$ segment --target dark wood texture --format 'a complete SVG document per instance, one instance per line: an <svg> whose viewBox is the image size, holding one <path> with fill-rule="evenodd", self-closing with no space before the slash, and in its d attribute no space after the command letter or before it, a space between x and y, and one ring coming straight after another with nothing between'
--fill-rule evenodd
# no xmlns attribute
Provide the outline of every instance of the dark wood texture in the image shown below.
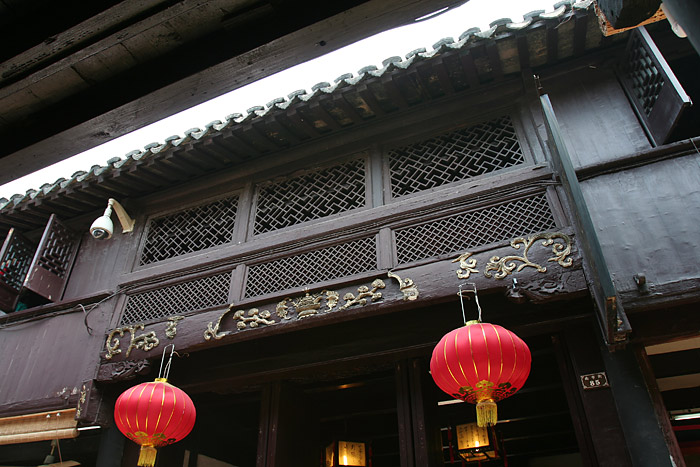
<svg viewBox="0 0 700 467"><path fill-rule="evenodd" d="M634 154L649 149L651 145L613 71L603 63L595 59L589 59L572 70L568 69L562 75L555 75L551 70L541 74L543 91L548 94L560 125L563 137L575 168L584 168L590 165L613 161L630 154Z"/></svg>
<svg viewBox="0 0 700 467"><path fill-rule="evenodd" d="M560 361L564 368L563 377L578 436L582 454L588 465L611 466L633 466L626 447L625 437L619 421L614 399L610 389L584 390L581 385L581 375L602 371L604 367L594 329L582 327L575 329L569 328L556 337L555 344L558 348Z"/></svg>
<svg viewBox="0 0 700 467"><path fill-rule="evenodd" d="M79 237L64 225L56 216L52 214L42 236L24 282L24 288L40 295L51 301L58 301L62 298L74 262L78 252Z"/></svg>
<svg viewBox="0 0 700 467"><path fill-rule="evenodd" d="M679 121L684 110L692 105L690 97L686 93L667 62L645 28L643 26L636 29L630 37L628 47L620 65L620 79L639 118L644 124L647 131L656 145L661 145L668 140ZM640 82L641 77L637 75L636 82L632 79L627 67L631 55L638 52L632 49L637 45L643 48L650 63L646 67L647 79L651 85L657 79L662 80L663 84L651 108L645 107L643 100L649 97L645 95L640 98L639 94L644 87Z"/></svg>
<svg viewBox="0 0 700 467"><path fill-rule="evenodd" d="M611 387L619 415L622 428L633 465L674 466L670 450L656 415L655 408L633 349L628 348L618 350L614 352L602 352L605 368Z"/></svg>
<svg viewBox="0 0 700 467"><path fill-rule="evenodd" d="M662 375L655 375L650 364L648 354L640 347L636 347L637 358L644 381L648 388L660 429L663 435L675 465L681 465L685 462L684 457L674 432L673 427L661 394L655 380ZM696 359L692 357L691 361ZM696 358L696 355L691 356Z"/></svg>
<svg viewBox="0 0 700 467"><path fill-rule="evenodd" d="M12 148L6 144L0 164L0 180L4 182L45 166L88 148L303 61L308 60L383 30L398 26L452 3L448 1L417 2L349 1L320 5L310 2L299 2L288 6L276 3L225 1L203 6L193 1L177 2L123 2L53 36L53 40L28 48L3 64L13 71L10 82L5 84L0 99L5 110L0 135L14 134ZM29 15L15 23L32 27L33 18ZM162 73L152 74L144 70L159 68ZM70 115L59 110L67 106L72 108ZM220 47L223 42L232 47Z"/></svg>
<svg viewBox="0 0 700 467"><path fill-rule="evenodd" d="M598 4L606 19L617 29L633 27L651 17L659 8L661 0L598 0Z"/></svg>
<svg viewBox="0 0 700 467"><path fill-rule="evenodd" d="M626 340L627 334L631 331L623 308L613 284L588 207L579 183L565 143L555 114L548 96L544 94L541 99L553 163L571 208L571 213L581 244L584 259L592 276L590 285L599 311L599 319L604 337L608 345L613 346Z"/></svg>
<svg viewBox="0 0 700 467"><path fill-rule="evenodd" d="M19 323L8 323L1 329L0 354L8 358L0 358L0 373L7 376L0 378L0 412L5 416L50 410L54 408L75 407L80 393L82 382L93 379L98 362L97 354L104 343L103 330L109 321L111 311L98 308L89 315L89 323L95 331L91 336L85 328L83 311L79 308L75 312L58 315L46 315L41 319Z"/></svg>
<svg viewBox="0 0 700 467"><path fill-rule="evenodd" d="M700 54L700 5L695 2L689 2L682 0L667 0L663 3L673 17L679 22L688 36L688 39L692 44L696 52Z"/></svg>
<svg viewBox="0 0 700 467"><path fill-rule="evenodd" d="M361 317L419 306L453 297L461 280L457 277L458 263L453 262L455 256L396 271L399 277L412 279L419 291L419 298L414 301L406 299L396 279L389 278L384 271L371 272L363 274L364 278L350 278L317 285L319 289L334 289L342 297L348 292L356 294L359 286L370 284L374 279L381 278L387 286L381 290L383 299L361 306L352 306L340 312L324 312L305 319L281 320L275 313L276 304L286 296L303 296L303 290L282 292L277 297L271 296L242 300L236 304L235 309L251 309L270 310L276 324L238 330L230 312L222 319L219 333L227 333L220 339L205 340L204 332L209 324L214 325L225 311L221 309L196 313L178 323L177 334L172 342L182 351L190 351L229 344L238 341L260 338L264 336L347 321ZM539 264L548 264L546 272L538 272L531 266L515 274L520 287L535 304L567 299L585 293L586 287L582 271L578 247L575 243L571 256L573 260L572 267L566 268L547 262L552 252L540 246L533 247L529 255L531 260ZM481 293L503 292L512 286L512 279L501 280L487 277L480 273L473 273L468 280L475 283ZM502 244L488 249L476 250L472 257L482 272L487 260L493 256L502 257L519 251ZM153 323L142 332L154 331L159 339L165 339L164 331L166 323ZM151 353L134 348L129 358L135 360L153 357ZM127 349L130 337L117 337L120 341L120 348ZM111 361L120 361L127 358L124 352L114 355Z"/></svg>
<svg viewBox="0 0 700 467"><path fill-rule="evenodd" d="M603 206L607 208L591 210L593 221L599 233L599 238L617 289L625 298L625 302L632 302L639 307L652 305L655 295L657 300L697 296L700 258L697 243L700 238L700 231L693 219L700 215L699 206L700 199L695 188L700 182L698 167L700 156L696 153L588 179L582 183L582 189L590 206ZM646 283L640 288L635 281L634 275L645 275Z"/></svg>

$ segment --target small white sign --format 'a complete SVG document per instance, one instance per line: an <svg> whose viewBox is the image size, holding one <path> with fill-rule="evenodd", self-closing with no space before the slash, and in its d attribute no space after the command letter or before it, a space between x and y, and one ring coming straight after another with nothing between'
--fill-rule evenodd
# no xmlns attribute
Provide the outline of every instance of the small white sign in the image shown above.
<svg viewBox="0 0 700 467"><path fill-rule="evenodd" d="M609 387L607 376L605 372L597 372L599 373L594 373L580 376L583 389L586 390L602 388L606 388Z"/></svg>

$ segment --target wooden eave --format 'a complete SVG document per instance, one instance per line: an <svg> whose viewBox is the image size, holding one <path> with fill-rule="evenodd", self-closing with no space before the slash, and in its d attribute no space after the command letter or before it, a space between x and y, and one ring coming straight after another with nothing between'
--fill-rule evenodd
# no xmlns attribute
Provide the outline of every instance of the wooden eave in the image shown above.
<svg viewBox="0 0 700 467"><path fill-rule="evenodd" d="M164 144L151 143L142 151L132 151L123 158L112 158L107 166L95 166L87 172L78 172L66 181L62 179L22 195L15 195L8 201L0 200L0 236L15 224L24 230L43 227L52 211L64 219L102 209L108 197L123 199L141 196L195 179L233 168L243 163L326 138L334 138L354 128L393 118L410 111L417 111L454 95L462 95L520 76L524 63L542 67L559 63L606 45L617 43L619 36L604 38L598 28L590 0L572 5L564 2L554 12L531 14L524 23L495 22L488 31L468 30L456 41L450 38L439 41L431 51L419 50L407 54L405 60L395 57L385 60L382 69L371 66L360 69L357 76L344 74L332 84L320 83L314 86L312 93L294 92L287 97L273 100L267 106L253 107L246 116L234 113L224 122L213 122L202 130L191 130L183 137L170 137ZM38 208L51 203L51 212Z"/></svg>
<svg viewBox="0 0 700 467"><path fill-rule="evenodd" d="M249 0L97 0L87 3L74 0L55 2L44 0L7 0L0 4L0 38L5 45L0 54L0 137L4 141L0 153L0 184L9 181L217 96L304 61L309 60L379 32L406 24L421 16L462 2L451 0L341 0L332 2Z"/></svg>

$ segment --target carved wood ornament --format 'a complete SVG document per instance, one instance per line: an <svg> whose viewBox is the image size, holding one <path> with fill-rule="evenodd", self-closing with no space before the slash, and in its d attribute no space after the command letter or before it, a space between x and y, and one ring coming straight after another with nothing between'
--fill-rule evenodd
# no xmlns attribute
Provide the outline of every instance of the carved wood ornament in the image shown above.
<svg viewBox="0 0 700 467"><path fill-rule="evenodd" d="M339 293L332 290L325 290L312 294L307 289L303 296L294 298L288 297L277 303L274 313L280 321L275 321L271 311L252 308L246 311L241 309L235 311L232 317L236 322L237 330L257 327L263 325L274 325L284 320L299 320L325 313L342 311L354 306L363 306L383 299L383 294L378 290L386 288L385 282L381 279L375 279L369 286L365 285L358 287L357 294L348 291L341 299L345 302L339 306ZM204 340L220 339L233 333L230 331L220 331L224 318L235 309L235 305L231 304L228 308L219 318L216 323L210 322L204 332ZM395 279L399 282L399 290L404 294L404 300L416 300L419 295L418 289L411 278L403 279L389 271L388 277Z"/></svg>
<svg viewBox="0 0 700 467"><path fill-rule="evenodd" d="M340 305L340 294L332 290L325 290L312 294L307 290L302 297L288 297L277 303L274 313L268 310L261 310L257 308L237 309L233 303L221 314L216 322L209 322L203 336L205 340L220 339L233 333L232 331L221 331L222 323L227 316L232 313L232 318L236 323L237 331L278 324L284 320L299 320L326 313L343 311L351 307L361 307L385 298L379 290L386 288L385 282L378 278L369 285L362 285L357 288L357 293L349 292L342 297L344 303ZM133 349L139 349L147 352L158 346L160 342L154 330L137 335L138 331L145 329L145 324L141 323L114 329L107 335L105 360L109 360L122 352L120 345L125 332L130 332L130 342L124 356L129 357ZM392 272L388 272L388 277L397 280L404 300L416 300L419 296L418 288L411 278L403 278ZM177 323L185 318L183 316L168 317L165 334L168 339L174 339L177 333Z"/></svg>
<svg viewBox="0 0 700 467"><path fill-rule="evenodd" d="M559 232L555 233L538 233L527 238L521 237L515 239L510 242L511 247L517 250L522 248L522 256L514 255L509 255L502 257L492 256L486 265L483 273L485 277L501 280L515 272L520 272L526 267L533 267L537 272L544 273L548 271L546 267L533 262L528 257L530 250L538 240L542 240L541 245L547 247L551 246L553 256L547 259L548 262L555 262L566 268L573 266L573 260L570 256L572 247L572 239L566 234ZM460 268L455 272L460 279L468 279L472 273L478 273L476 259L471 258L472 252L466 252L451 262L459 262Z"/></svg>

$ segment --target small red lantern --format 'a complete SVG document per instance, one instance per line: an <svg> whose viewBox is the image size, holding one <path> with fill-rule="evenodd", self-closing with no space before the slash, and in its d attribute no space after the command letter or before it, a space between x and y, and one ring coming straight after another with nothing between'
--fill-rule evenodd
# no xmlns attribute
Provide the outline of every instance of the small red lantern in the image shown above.
<svg viewBox="0 0 700 467"><path fill-rule="evenodd" d="M442 338L433 351L430 366L432 376L437 385L444 391L454 397L463 401L477 404L477 425L483 427L496 424L497 420L496 402L510 396L519 390L526 381L530 371L531 355L528 347L516 334L500 326L476 321L469 321L466 326L451 331Z"/></svg>
<svg viewBox="0 0 700 467"><path fill-rule="evenodd" d="M142 383L127 390L119 396L116 402L114 415L117 427L124 435L141 446L140 456L137 465L143 467L154 467L157 452L156 449L176 442L187 436L191 431L195 423L196 413L194 405L189 396L182 390L168 383L166 378L156 378L154 382Z"/></svg>

